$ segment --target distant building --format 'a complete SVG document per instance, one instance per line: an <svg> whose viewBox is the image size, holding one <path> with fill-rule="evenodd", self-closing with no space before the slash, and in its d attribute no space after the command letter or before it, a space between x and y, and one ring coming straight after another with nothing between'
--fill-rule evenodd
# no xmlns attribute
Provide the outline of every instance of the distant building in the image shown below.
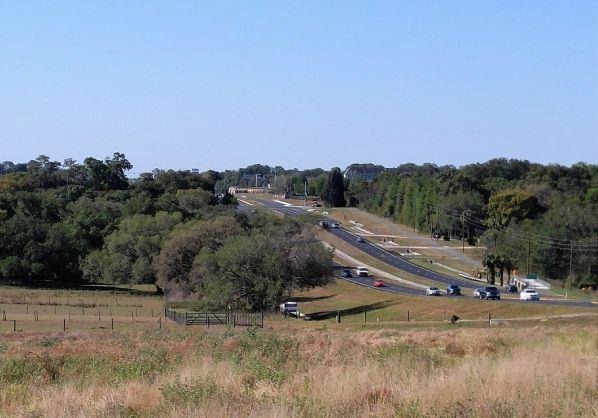
<svg viewBox="0 0 598 418"><path fill-rule="evenodd" d="M375 179L379 174L385 171L385 167L380 165L368 164L350 164L345 170L343 175L346 179L350 180L371 181Z"/></svg>

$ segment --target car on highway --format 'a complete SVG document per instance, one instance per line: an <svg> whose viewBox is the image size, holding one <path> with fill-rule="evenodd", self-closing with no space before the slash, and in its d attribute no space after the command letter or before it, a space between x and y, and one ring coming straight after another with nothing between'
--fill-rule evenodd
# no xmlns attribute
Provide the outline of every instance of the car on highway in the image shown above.
<svg viewBox="0 0 598 418"><path fill-rule="evenodd" d="M312 206L312 208L322 207L321 206L321 204L317 203L313 203L311 206Z"/></svg>
<svg viewBox="0 0 598 418"><path fill-rule="evenodd" d="M360 243L364 243L366 242L364 238L360 236L357 237L357 242Z"/></svg>
<svg viewBox="0 0 598 418"><path fill-rule="evenodd" d="M334 222L332 223L331 223L330 227L333 228L339 228L339 224L338 222Z"/></svg>
<svg viewBox="0 0 598 418"><path fill-rule="evenodd" d="M319 224L321 227L325 229L329 227L329 225L327 221L320 221Z"/></svg>
<svg viewBox="0 0 598 418"><path fill-rule="evenodd" d="M504 287L504 292L509 293L517 293L518 291L518 289L516 285L512 284L509 284Z"/></svg>
<svg viewBox="0 0 598 418"><path fill-rule="evenodd" d="M429 296L441 296L441 290L436 287L429 287L425 289L425 294Z"/></svg>
<svg viewBox="0 0 598 418"><path fill-rule="evenodd" d="M540 300L540 296L538 292L535 289L531 288L525 288L520 294L520 300L525 301L538 301Z"/></svg>
<svg viewBox="0 0 598 418"><path fill-rule="evenodd" d="M376 280L373 282L373 286L376 287L385 287L386 285L386 283L384 281L380 280Z"/></svg>
<svg viewBox="0 0 598 418"><path fill-rule="evenodd" d="M342 269L340 275L341 273L341 277L345 277L348 278L352 277L352 273L351 273L350 269Z"/></svg>
<svg viewBox="0 0 598 418"><path fill-rule="evenodd" d="M487 287L480 288L476 288L473 292L473 296L482 299L490 300L491 299L496 300L500 300L500 294L499 289L493 286L485 286Z"/></svg>
<svg viewBox="0 0 598 418"><path fill-rule="evenodd" d="M462 294L460 287L458 285L452 284L453 285L449 285L446 289L446 295L452 295L461 296Z"/></svg>
<svg viewBox="0 0 598 418"><path fill-rule="evenodd" d="M369 272L367 268L363 267L357 267L356 270L356 275L360 277L367 277L369 276Z"/></svg>

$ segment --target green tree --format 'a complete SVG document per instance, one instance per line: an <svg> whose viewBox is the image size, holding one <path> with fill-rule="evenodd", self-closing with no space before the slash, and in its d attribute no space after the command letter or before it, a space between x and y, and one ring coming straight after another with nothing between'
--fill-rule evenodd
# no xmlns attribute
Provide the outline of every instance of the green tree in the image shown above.
<svg viewBox="0 0 598 418"><path fill-rule="evenodd" d="M333 168L330 172L327 180L324 184L322 188L321 195L321 199L325 202L330 206L335 207L342 207L346 206L346 202L344 198L344 183L343 179L342 174L339 168Z"/></svg>

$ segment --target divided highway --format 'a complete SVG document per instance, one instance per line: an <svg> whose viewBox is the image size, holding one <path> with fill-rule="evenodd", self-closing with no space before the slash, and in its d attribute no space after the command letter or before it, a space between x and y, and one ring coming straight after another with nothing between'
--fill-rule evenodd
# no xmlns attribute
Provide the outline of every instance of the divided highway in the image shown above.
<svg viewBox="0 0 598 418"><path fill-rule="evenodd" d="M472 282L447 276L421 267L414 264L395 254L389 252L367 241L363 242L357 242L358 236L342 228L331 228L327 231L352 246L381 261L391 266L411 274L436 282L446 284L457 284L461 287L471 289L482 286L480 285ZM306 209L284 205L273 201L263 200L262 203L269 208L291 216L297 216L306 213ZM328 218L324 218L329 222L333 222L335 220Z"/></svg>
<svg viewBox="0 0 598 418"><path fill-rule="evenodd" d="M444 275L418 266L395 254L389 252L367 241L358 243L358 235L341 228L329 228L327 231L350 245L383 262L398 269L429 280L447 285L456 284L463 288L465 293L477 287L483 287L484 283L476 283ZM338 278L360 285L388 292L420 296L424 295L422 290L385 281L386 287L374 287L372 278L358 277L344 278L337 274ZM260 204L267 208L289 216L299 216L308 213L307 208L285 205L271 200L259 200ZM539 303L575 306L595 306L589 301L562 301L554 300L548 301L544 300ZM242 203L239 207L244 213L254 206L248 206ZM517 299L502 299L501 302L522 303ZM330 223L336 221L330 218L323 217Z"/></svg>

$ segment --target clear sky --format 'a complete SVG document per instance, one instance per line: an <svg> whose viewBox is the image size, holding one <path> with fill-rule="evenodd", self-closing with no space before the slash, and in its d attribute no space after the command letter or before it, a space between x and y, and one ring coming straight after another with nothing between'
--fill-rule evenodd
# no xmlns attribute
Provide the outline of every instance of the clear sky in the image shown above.
<svg viewBox="0 0 598 418"><path fill-rule="evenodd" d="M43 153L57 160L93 156L100 159L117 151L125 153L138 172L156 168L236 168L257 162L293 168L344 166L353 162L371 162L392 166L407 162L463 165L500 156L569 164L579 161L598 163L598 1L268 1L22 1L0 2L0 160L27 161Z"/></svg>

